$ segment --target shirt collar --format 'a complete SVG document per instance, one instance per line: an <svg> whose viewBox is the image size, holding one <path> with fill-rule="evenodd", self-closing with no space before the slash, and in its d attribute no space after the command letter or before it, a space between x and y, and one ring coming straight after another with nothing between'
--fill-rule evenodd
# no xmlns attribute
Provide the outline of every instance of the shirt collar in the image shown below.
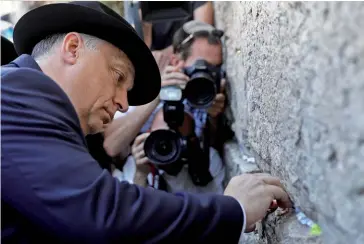
<svg viewBox="0 0 364 244"><path fill-rule="evenodd" d="M11 62L19 67L24 67L39 70L37 71L42 71L40 67L36 61L35 61L33 57L27 54L23 54Z"/></svg>

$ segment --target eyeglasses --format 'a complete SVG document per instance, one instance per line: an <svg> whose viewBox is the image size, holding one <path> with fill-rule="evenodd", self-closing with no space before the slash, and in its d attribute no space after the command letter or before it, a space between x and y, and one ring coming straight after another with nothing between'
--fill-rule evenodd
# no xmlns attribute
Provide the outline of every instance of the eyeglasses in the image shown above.
<svg viewBox="0 0 364 244"><path fill-rule="evenodd" d="M200 35L206 34L204 35L208 36L211 35L220 39L224 34L224 31L215 29L216 30L210 31L212 32L206 31L200 31L193 33L189 35L178 45L177 45L176 49L179 50L187 43L192 40L195 36Z"/></svg>

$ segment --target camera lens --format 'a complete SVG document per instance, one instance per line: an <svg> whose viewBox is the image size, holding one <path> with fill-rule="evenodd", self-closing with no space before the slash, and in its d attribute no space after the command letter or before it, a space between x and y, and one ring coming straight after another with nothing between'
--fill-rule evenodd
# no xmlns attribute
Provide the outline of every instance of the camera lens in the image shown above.
<svg viewBox="0 0 364 244"><path fill-rule="evenodd" d="M166 156L173 151L173 142L169 141L158 141L155 146L155 150L157 154L164 156Z"/></svg>
<svg viewBox="0 0 364 244"><path fill-rule="evenodd" d="M191 77L191 79L187 84L185 90L185 96L187 100L190 105L196 108L206 108L211 104L214 99L216 95L216 86L214 81L207 73L203 72L199 72L197 73Z"/></svg>
<svg viewBox="0 0 364 244"><path fill-rule="evenodd" d="M145 142L144 147L145 154L152 163L159 165L171 164L179 159L181 152L181 141L179 136L175 132L168 130L158 130L151 133Z"/></svg>

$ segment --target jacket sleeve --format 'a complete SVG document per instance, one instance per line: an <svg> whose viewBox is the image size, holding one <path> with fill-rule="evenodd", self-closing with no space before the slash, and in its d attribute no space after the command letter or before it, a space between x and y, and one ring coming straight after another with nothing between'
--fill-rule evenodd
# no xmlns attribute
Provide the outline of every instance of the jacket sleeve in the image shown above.
<svg viewBox="0 0 364 244"><path fill-rule="evenodd" d="M68 118L76 114L60 94L59 87L44 82L41 87L32 86L30 82L33 74L18 75L6 75L2 81L2 106L1 111L2 121L1 136L2 158L2 200L13 207L33 224L58 238L73 242L104 243L210 243L221 240L225 243L237 243L242 229L244 216L239 203L233 198L211 194L199 195L183 193L171 194L151 189L142 188L113 178L106 170L102 170L88 152L83 142L82 134L77 129L77 123Z"/></svg>

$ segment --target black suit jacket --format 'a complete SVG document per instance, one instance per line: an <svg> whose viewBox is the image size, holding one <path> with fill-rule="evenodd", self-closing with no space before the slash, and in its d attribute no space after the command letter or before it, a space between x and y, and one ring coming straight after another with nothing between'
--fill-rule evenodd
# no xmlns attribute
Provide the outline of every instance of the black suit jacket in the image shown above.
<svg viewBox="0 0 364 244"><path fill-rule="evenodd" d="M238 202L230 197L210 194L204 195L196 195L184 193L171 194L156 190L144 188L114 179L107 171L102 169L89 154L76 112L68 97L56 83L42 72L33 58L27 55L23 55L6 67L2 66L1 97L1 160L2 242L7 243L11 242L22 243L39 243L44 241L48 243L199 243L223 242L228 243L237 243L243 226L243 213Z"/></svg>

